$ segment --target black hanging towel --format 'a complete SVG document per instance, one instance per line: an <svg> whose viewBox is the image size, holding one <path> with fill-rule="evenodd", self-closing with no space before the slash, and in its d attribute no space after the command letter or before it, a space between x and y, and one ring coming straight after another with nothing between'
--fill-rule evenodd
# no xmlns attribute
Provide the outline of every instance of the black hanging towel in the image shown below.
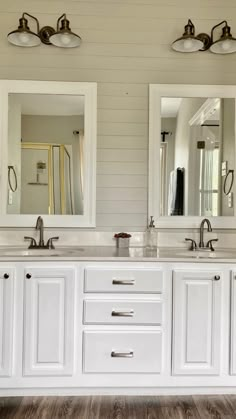
<svg viewBox="0 0 236 419"><path fill-rule="evenodd" d="M169 215L173 216L180 215L184 215L184 168L178 168L173 172L175 172L173 177L172 175L172 183L171 187L172 203L170 209ZM174 179L174 183L173 185L173 181Z"/></svg>

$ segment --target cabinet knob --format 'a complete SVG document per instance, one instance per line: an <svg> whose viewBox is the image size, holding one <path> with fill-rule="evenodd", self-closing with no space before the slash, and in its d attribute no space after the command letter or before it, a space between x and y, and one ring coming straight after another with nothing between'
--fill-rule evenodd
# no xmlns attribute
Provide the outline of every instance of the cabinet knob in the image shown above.
<svg viewBox="0 0 236 419"><path fill-rule="evenodd" d="M8 279L9 278L9 274L8 273L4 273L3 277L4 275L4 279Z"/></svg>
<svg viewBox="0 0 236 419"><path fill-rule="evenodd" d="M33 276L29 273L27 273L26 276L27 279L29 279Z"/></svg>
<svg viewBox="0 0 236 419"><path fill-rule="evenodd" d="M218 281L219 279L220 281L220 275L215 275L214 278L214 280Z"/></svg>

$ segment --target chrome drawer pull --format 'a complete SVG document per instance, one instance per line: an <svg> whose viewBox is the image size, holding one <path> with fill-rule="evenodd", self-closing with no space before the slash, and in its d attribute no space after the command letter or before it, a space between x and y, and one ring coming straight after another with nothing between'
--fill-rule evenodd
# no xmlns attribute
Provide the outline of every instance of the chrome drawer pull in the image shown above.
<svg viewBox="0 0 236 419"><path fill-rule="evenodd" d="M111 357L124 358L133 358L134 354L133 351L127 352L120 352L112 351L111 353Z"/></svg>
<svg viewBox="0 0 236 419"><path fill-rule="evenodd" d="M135 284L135 280L133 279L124 280L118 279L113 279L112 282L113 285L133 285Z"/></svg>
<svg viewBox="0 0 236 419"><path fill-rule="evenodd" d="M132 309L128 311L120 311L112 310L111 316L118 317L132 317L134 316L134 312Z"/></svg>

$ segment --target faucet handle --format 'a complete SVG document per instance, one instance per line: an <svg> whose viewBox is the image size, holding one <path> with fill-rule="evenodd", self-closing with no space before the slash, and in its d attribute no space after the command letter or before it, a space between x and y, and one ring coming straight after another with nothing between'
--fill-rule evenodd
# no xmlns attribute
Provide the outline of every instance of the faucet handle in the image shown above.
<svg viewBox="0 0 236 419"><path fill-rule="evenodd" d="M58 240L59 240L59 236L55 236L57 237L52 237L48 239L46 246L46 248L51 249L55 249L55 247L53 243L53 241Z"/></svg>
<svg viewBox="0 0 236 419"><path fill-rule="evenodd" d="M191 250L192 251L197 249L197 245L195 240L189 238L185 238L185 241L190 241L191 243L189 250Z"/></svg>
<svg viewBox="0 0 236 419"><path fill-rule="evenodd" d="M24 240L30 240L29 249L37 247L37 245L36 240L32 237L26 236L25 235Z"/></svg>
<svg viewBox="0 0 236 419"><path fill-rule="evenodd" d="M212 239L207 242L206 247L206 248L210 248L211 251L214 251L215 250L212 245L212 242L217 242L218 241L217 237L216 239Z"/></svg>

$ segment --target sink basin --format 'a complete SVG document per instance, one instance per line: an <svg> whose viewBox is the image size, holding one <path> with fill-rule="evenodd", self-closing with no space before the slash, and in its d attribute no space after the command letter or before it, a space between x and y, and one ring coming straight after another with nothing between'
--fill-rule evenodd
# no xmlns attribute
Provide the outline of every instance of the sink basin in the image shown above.
<svg viewBox="0 0 236 419"><path fill-rule="evenodd" d="M45 249L32 249L12 248L4 248L0 249L0 257L3 256L21 257L32 256L38 257L43 256L59 256L57 257L64 256L74 256L79 252L81 252L85 249L81 248L67 248Z"/></svg>
<svg viewBox="0 0 236 419"><path fill-rule="evenodd" d="M179 257L183 257L195 259L199 258L202 259L236 259L236 251L226 250L206 251L197 250L195 251L182 251L176 252L176 256Z"/></svg>

